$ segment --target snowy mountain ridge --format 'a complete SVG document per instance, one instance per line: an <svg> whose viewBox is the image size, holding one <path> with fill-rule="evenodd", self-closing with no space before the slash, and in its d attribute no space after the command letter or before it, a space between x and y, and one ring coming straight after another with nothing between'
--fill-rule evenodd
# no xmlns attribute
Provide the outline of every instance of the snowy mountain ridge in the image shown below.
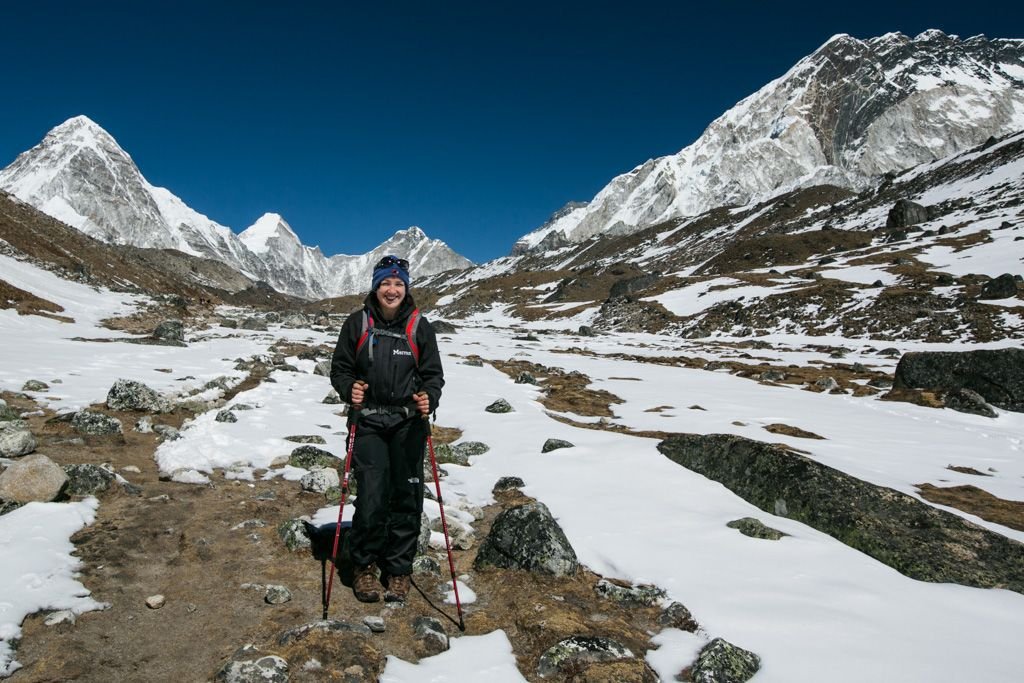
<svg viewBox="0 0 1024 683"><path fill-rule="evenodd" d="M312 300L355 293L364 289L379 253L386 248L398 248L417 264L417 277L472 265L439 240L432 240L419 228L404 229L368 254L325 256L319 248L305 246L280 214L267 213L239 235L192 209L170 191L150 184L129 156L109 133L86 116L76 116L53 128L38 145L20 155L11 165L0 171L0 187L47 214L104 242L156 249L175 249L191 255L221 260L254 280L263 280L280 291Z"/></svg>
<svg viewBox="0 0 1024 683"><path fill-rule="evenodd" d="M597 235L627 233L676 218L696 215L715 207L746 205L803 187L828 184L860 191L884 175L953 154L986 141L1024 128L1024 41L973 37L965 40L931 29L911 39L897 32L862 41L842 33L712 122L698 140L675 155L650 160L615 178L589 202L575 207L518 240L512 254L552 249Z"/></svg>

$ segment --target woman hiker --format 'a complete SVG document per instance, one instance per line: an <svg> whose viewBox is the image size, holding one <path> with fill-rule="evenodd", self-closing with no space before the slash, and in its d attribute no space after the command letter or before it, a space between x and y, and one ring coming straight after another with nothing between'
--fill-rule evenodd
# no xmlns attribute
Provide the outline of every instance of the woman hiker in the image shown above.
<svg viewBox="0 0 1024 683"><path fill-rule="evenodd" d="M428 322L420 316L409 290L409 265L407 260L387 255L373 269L371 290L364 301L364 308L348 317L342 327L332 360L331 381L338 394L352 403L356 430L352 464L358 492L349 540L351 560L355 568L353 591L358 601L378 602L383 591L385 601L404 601L411 586L412 565L417 549L423 501L423 461L429 426L427 418L438 406L444 382L442 363L434 332Z"/></svg>

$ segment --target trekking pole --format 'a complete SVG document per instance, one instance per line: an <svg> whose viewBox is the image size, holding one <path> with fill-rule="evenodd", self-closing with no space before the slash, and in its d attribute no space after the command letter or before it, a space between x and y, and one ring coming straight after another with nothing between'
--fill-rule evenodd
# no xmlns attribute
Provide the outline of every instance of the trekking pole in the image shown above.
<svg viewBox="0 0 1024 683"><path fill-rule="evenodd" d="M452 578L453 587L459 621L459 632L465 632L465 628L462 609L458 591L454 565L446 522L435 454L432 439L432 432L428 414L423 416L427 423L427 438L433 477L436 488L436 493L439 506L446 546L448 561Z"/></svg>
<svg viewBox="0 0 1024 683"><path fill-rule="evenodd" d="M336 571L343 512L348 489L352 456L356 431L357 413L360 407L357 403L350 406L349 417L349 428L346 459L341 487L341 496L338 519L331 558L333 564L328 583L326 597L323 607L323 619L327 619L334 575Z"/></svg>

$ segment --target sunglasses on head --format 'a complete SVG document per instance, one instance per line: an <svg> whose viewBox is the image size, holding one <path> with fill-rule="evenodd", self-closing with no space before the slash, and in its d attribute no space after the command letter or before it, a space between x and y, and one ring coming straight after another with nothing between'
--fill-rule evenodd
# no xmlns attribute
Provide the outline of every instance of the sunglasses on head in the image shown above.
<svg viewBox="0 0 1024 683"><path fill-rule="evenodd" d="M379 261L375 268L385 268L397 265L400 268L407 271L409 270L409 264L407 260L388 255Z"/></svg>

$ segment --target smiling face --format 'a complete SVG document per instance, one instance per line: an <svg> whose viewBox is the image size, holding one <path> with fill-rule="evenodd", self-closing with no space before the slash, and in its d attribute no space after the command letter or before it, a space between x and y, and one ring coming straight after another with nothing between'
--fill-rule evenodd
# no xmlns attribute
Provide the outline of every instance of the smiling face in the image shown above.
<svg viewBox="0 0 1024 683"><path fill-rule="evenodd" d="M406 294L406 288L404 283L399 277L388 277L381 281L376 291L376 297L382 313L386 320L390 320L394 318L397 313L398 309Z"/></svg>

